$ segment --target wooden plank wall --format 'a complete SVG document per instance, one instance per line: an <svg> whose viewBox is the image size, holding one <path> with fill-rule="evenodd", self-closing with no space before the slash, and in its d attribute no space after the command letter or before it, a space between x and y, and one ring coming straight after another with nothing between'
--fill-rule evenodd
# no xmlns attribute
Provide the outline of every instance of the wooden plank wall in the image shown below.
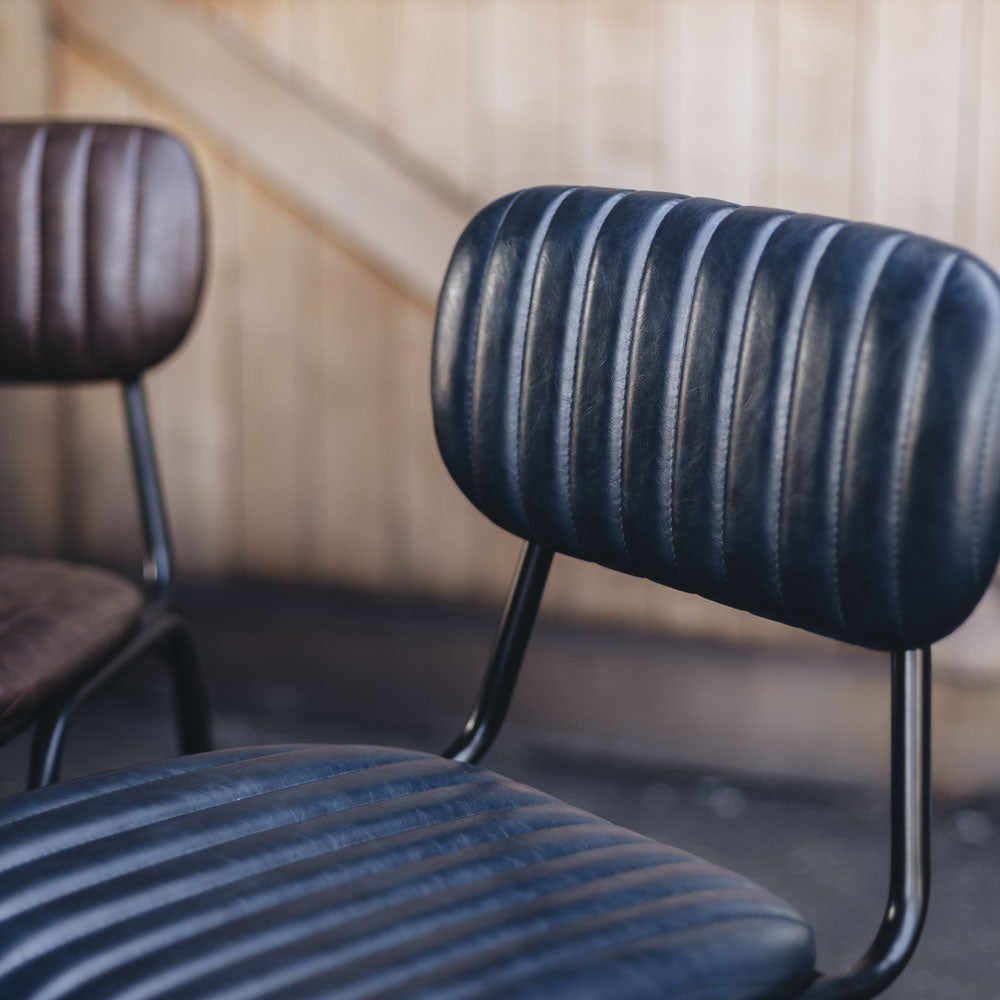
<svg viewBox="0 0 1000 1000"><path fill-rule="evenodd" d="M195 26L263 67L293 98L321 111L449 204L471 208L512 188L544 181L651 187L855 217L910 227L970 246L1000 265L1000 67L999 0L171 0ZM129 64L72 29L73 1L0 0L0 113L146 118L177 130L193 144L210 195L212 278L198 327L184 351L152 377L150 387L180 565L186 572L310 579L467 598L491 598L502 590L517 546L475 515L447 479L433 443L427 385L432 308L426 297L406 290L386 263L310 208L309 198L271 183L255 162L142 74L141 54ZM89 387L62 396L5 391L0 399L0 544L4 549L68 554L118 562L135 557L133 513L115 390ZM731 635L778 635L779 629L681 595L565 561L557 564L550 605L562 611Z"/></svg>

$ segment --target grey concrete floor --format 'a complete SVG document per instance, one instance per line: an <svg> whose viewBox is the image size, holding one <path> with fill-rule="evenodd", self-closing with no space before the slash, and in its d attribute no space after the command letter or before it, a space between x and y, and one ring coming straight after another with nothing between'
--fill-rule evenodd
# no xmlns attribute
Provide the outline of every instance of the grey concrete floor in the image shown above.
<svg viewBox="0 0 1000 1000"><path fill-rule="evenodd" d="M537 749L504 736L485 763L493 769L536 786L606 818L740 871L795 904L816 928L822 968L847 965L863 951L880 919L887 877L886 808L883 796L873 790L776 782ZM930 913L918 954L899 981L884 995L894 1000L996 1000L1000 989L1000 801L936 803L934 818L934 871ZM109 692L86 709L72 731L66 777L173 754L165 690L129 688ZM299 709L219 705L217 709L217 744L223 746L292 741L391 743L438 750L450 733L413 729L359 727ZM0 792L7 795L21 788L28 745L23 736L0 753Z"/></svg>

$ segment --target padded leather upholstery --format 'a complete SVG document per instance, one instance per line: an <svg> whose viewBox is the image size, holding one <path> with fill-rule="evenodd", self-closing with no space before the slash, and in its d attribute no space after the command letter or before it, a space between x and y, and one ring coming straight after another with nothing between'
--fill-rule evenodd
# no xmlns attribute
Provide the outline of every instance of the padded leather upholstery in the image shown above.
<svg viewBox="0 0 1000 1000"><path fill-rule="evenodd" d="M190 326L201 289L204 260L204 226L199 178L185 147L173 137L151 128L130 125L60 122L0 124L0 342L0 380L64 380L132 377L176 349Z"/></svg>
<svg viewBox="0 0 1000 1000"><path fill-rule="evenodd" d="M951 631L971 612L992 577L1000 550L1000 282L983 262L951 246L884 228L672 195L590 189L536 188L502 198L475 216L455 249L439 303L432 375L436 434L446 465L469 499L501 527L544 546L693 592L735 607L873 649L923 647Z"/></svg>
<svg viewBox="0 0 1000 1000"><path fill-rule="evenodd" d="M0 995L41 1000L253 998L578 998L590 996L684 1000L782 1000L811 979L814 955L811 931L792 909L739 876L620 828L488 771L424 754L387 748L288 746L217 752L55 786L0 802Z"/></svg>
<svg viewBox="0 0 1000 1000"><path fill-rule="evenodd" d="M0 737L6 738L32 717L41 702L64 687L127 635L138 618L143 602L141 591L128 580L105 570L48 560L0 556Z"/></svg>

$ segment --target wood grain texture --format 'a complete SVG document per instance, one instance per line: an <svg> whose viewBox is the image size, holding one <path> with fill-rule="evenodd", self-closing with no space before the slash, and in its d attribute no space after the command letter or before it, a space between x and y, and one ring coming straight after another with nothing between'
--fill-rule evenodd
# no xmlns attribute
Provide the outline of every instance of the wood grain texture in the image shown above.
<svg viewBox="0 0 1000 1000"><path fill-rule="evenodd" d="M97 49L126 67L129 74L151 83L235 153L261 179L341 231L361 249L429 302L434 298L452 246L463 225L464 216L313 105L292 95L277 76L201 24L187 6L148 0L139 8L127 0L58 0L59 28L77 42Z"/></svg>
<svg viewBox="0 0 1000 1000"><path fill-rule="evenodd" d="M774 202L789 209L841 216L850 215L851 171L853 145L852 127L854 112L854 69L857 4L848 0L820 0L807 6L796 0L781 0L778 7L775 169Z"/></svg>
<svg viewBox="0 0 1000 1000"><path fill-rule="evenodd" d="M484 521L449 483L432 440L427 373L434 296L452 240L474 207L507 190L540 182L647 186L901 224L965 242L1000 264L1000 71L992 55L1000 41L1000 7L991 0L273 0L54 0L49 28L33 0L0 0L0 112L143 118L174 128L192 144L210 200L212 274L197 327L184 351L149 378L153 415L181 569L272 576L494 600L503 590L519 544ZM0 544L130 560L133 507L115 389L70 394L0 393ZM600 569L559 559L545 606L558 613L627 621L699 634L775 638L779 627ZM63 498L74 500L68 520L60 516Z"/></svg>
<svg viewBox="0 0 1000 1000"><path fill-rule="evenodd" d="M755 128L761 97L755 90L755 4L748 2L735 3L730 0L678 0L662 6L656 21L659 103L658 181L665 189L693 195L710 196L744 203L752 199L757 135Z"/></svg>
<svg viewBox="0 0 1000 1000"><path fill-rule="evenodd" d="M955 177L958 149L962 5L951 0L925 0L917 5L907 0L877 0L876 66L868 96L874 117L869 158L864 170L871 179L870 196L861 213L875 221L909 228L947 240L953 238L955 215Z"/></svg>

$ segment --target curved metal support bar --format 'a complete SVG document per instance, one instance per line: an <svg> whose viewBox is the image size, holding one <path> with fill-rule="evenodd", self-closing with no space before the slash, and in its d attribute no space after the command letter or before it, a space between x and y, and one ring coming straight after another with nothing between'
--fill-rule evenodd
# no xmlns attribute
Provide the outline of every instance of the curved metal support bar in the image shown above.
<svg viewBox="0 0 1000 1000"><path fill-rule="evenodd" d="M883 921L870 948L856 965L843 974L822 976L802 996L802 1000L867 1000L884 990L902 971L917 944L926 914L930 875L929 830L930 796L930 716L931 660L929 648L892 654L891 862L889 900Z"/></svg>
<svg viewBox="0 0 1000 1000"><path fill-rule="evenodd" d="M34 729L29 765L28 788L41 787L58 781L63 752L71 723L79 708L126 668L136 665L146 652L159 654L169 672L173 689L179 748L182 755L212 750L211 717L207 690L200 672L194 643L186 623L175 615L162 613L155 607L149 610L139 631L129 639L114 657L104 663L66 696L53 704L38 720Z"/></svg>
<svg viewBox="0 0 1000 1000"><path fill-rule="evenodd" d="M146 586L154 596L166 596L172 587L172 553L169 533L142 383L137 379L122 383L133 465L141 513L146 551L144 555L143 575Z"/></svg>
<svg viewBox="0 0 1000 1000"><path fill-rule="evenodd" d="M529 542L523 547L491 653L477 703L461 733L443 752L444 757L471 763L479 761L492 744L506 716L530 635L538 610L553 557L553 551Z"/></svg>

